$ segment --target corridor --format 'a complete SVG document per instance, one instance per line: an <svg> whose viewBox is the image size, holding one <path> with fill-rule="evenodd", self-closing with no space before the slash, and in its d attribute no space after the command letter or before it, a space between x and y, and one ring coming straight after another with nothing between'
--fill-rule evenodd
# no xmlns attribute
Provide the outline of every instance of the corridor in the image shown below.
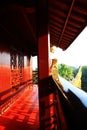
<svg viewBox="0 0 87 130"><path fill-rule="evenodd" d="M39 111L38 96L38 89L37 85L33 85L35 86L28 88L24 94L15 102L17 103L15 103L1 116L0 117L0 130L39 130Z"/></svg>

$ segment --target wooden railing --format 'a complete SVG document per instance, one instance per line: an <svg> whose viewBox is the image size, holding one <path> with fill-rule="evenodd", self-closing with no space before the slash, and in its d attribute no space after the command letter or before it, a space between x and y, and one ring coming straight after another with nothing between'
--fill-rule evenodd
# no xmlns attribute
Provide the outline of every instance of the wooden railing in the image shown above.
<svg viewBox="0 0 87 130"><path fill-rule="evenodd" d="M32 80L29 80L25 82L18 86L16 86L5 91L0 93L0 114L4 114L2 113L7 110L15 101L16 103L16 100L20 98L26 90L32 83Z"/></svg>
<svg viewBox="0 0 87 130"><path fill-rule="evenodd" d="M55 81L53 81L57 84L55 85L54 86L56 93L56 97L57 103L56 107L57 111L57 118L61 119L60 120L60 130L73 130L75 126L74 125L73 121L75 121L74 118L74 110L72 104L63 90L63 88L62 90L60 85L59 87L59 84ZM59 113L61 114L58 114Z"/></svg>
<svg viewBox="0 0 87 130"><path fill-rule="evenodd" d="M87 109L82 103L80 99L70 90L67 92L65 92L66 95L72 106L73 109L70 114L67 110L68 123L70 127L70 130L77 129L75 130L79 130L82 129L80 130L87 129Z"/></svg>
<svg viewBox="0 0 87 130"><path fill-rule="evenodd" d="M72 130L87 129L87 108L85 108L81 102L75 94L70 91L66 93L56 81L55 82L51 76L44 79L39 82L39 89L40 95L39 93L40 101L40 129L43 130Z"/></svg>
<svg viewBox="0 0 87 130"><path fill-rule="evenodd" d="M51 76L47 78L40 81L39 84L40 96L39 94L40 100L40 129L43 130L68 130L68 126L66 116L65 118L65 114L62 107L63 103L62 105L61 100L62 99L64 104L66 104L67 102L68 107L72 107L70 105L70 103L66 97L62 90L58 85L53 79ZM71 108L67 108L69 109Z"/></svg>

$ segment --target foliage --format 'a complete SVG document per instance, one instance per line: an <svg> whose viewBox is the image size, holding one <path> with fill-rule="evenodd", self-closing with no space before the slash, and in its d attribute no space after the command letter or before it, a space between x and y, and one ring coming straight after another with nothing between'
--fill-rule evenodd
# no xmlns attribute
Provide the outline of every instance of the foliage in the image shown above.
<svg viewBox="0 0 87 130"><path fill-rule="evenodd" d="M68 80L70 80L76 77L76 76L78 72L79 68L77 68L65 65L66 64L61 64L58 66L59 70L59 74L64 78ZM87 92L87 66L82 66L82 71L81 84L81 89Z"/></svg>
<svg viewBox="0 0 87 130"><path fill-rule="evenodd" d="M73 78L74 74L73 73L73 69L70 67L64 64L60 64L58 67L59 72L60 76L61 76L67 80L71 80Z"/></svg>
<svg viewBox="0 0 87 130"><path fill-rule="evenodd" d="M74 77L77 75L79 68L71 67L73 71Z"/></svg>
<svg viewBox="0 0 87 130"><path fill-rule="evenodd" d="M67 80L69 81L70 80L74 78L75 78L76 74L77 75L79 68L77 68L65 65L66 64L59 64L58 67L60 77L61 76ZM82 72L81 85L82 90L86 91L87 93L87 66L82 66ZM38 70L37 68L34 72L33 70L33 81L34 83L38 83Z"/></svg>
<svg viewBox="0 0 87 130"><path fill-rule="evenodd" d="M37 84L38 82L38 70L37 67L35 71L33 71L33 83Z"/></svg>
<svg viewBox="0 0 87 130"><path fill-rule="evenodd" d="M83 66L82 69L82 89L87 92L87 66Z"/></svg>

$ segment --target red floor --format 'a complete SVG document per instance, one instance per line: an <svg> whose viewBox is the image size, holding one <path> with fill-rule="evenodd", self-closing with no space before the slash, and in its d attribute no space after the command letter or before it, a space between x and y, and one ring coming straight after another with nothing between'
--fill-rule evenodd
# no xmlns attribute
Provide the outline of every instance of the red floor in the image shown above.
<svg viewBox="0 0 87 130"><path fill-rule="evenodd" d="M39 130L39 111L38 96L38 87L35 85L32 90L32 88L31 88L26 91L21 98L17 100L17 102L10 107L1 117L0 115L0 130Z"/></svg>

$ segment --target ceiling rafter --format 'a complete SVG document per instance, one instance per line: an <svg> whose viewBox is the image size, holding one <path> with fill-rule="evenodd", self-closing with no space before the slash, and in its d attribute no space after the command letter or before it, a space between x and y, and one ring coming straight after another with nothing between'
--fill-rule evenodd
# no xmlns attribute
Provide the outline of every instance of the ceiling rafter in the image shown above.
<svg viewBox="0 0 87 130"><path fill-rule="evenodd" d="M65 35L69 35L73 37L74 35L75 37L75 33L68 31L70 30L65 30L64 36Z"/></svg>
<svg viewBox="0 0 87 130"><path fill-rule="evenodd" d="M59 16L58 15L64 18L65 16L66 18L66 13L65 12L60 10L57 8L55 8L55 11L53 7L50 7L49 9L51 14L54 14L55 16Z"/></svg>
<svg viewBox="0 0 87 130"><path fill-rule="evenodd" d="M50 2L49 6L56 8L60 8L61 10L65 10L65 12L68 8L68 5L67 4L63 2L63 4L61 1L55 0L55 2L52 0L50 0ZM61 9L61 7L62 7L62 8Z"/></svg>
<svg viewBox="0 0 87 130"><path fill-rule="evenodd" d="M68 35L64 33L64 37L69 38L67 39L72 39L72 36L70 35Z"/></svg>
<svg viewBox="0 0 87 130"><path fill-rule="evenodd" d="M36 39L36 36L32 26L27 16L24 12L25 11L21 9L21 11L25 20L27 25L31 32L34 39Z"/></svg>
<svg viewBox="0 0 87 130"><path fill-rule="evenodd" d="M67 30L72 30L73 32L77 32L78 31L77 28L74 27L74 29L72 26L68 26L67 25L66 30L69 29Z"/></svg>
<svg viewBox="0 0 87 130"><path fill-rule="evenodd" d="M63 25L59 23L55 23L55 21L51 23L50 21L50 23L51 25L49 26L53 25L51 26L56 26L56 27L61 29L63 26Z"/></svg>
<svg viewBox="0 0 87 130"><path fill-rule="evenodd" d="M11 34L13 33L9 31L5 26L0 23L0 28L1 28L9 35L12 40L13 38L13 41L19 42L19 41L15 35L13 34Z"/></svg>
<svg viewBox="0 0 87 130"><path fill-rule="evenodd" d="M63 24L61 23L56 22L56 21L51 20L50 19L49 24L51 24L60 28L64 27L63 26Z"/></svg>
<svg viewBox="0 0 87 130"><path fill-rule="evenodd" d="M75 0L72 0L72 2L67 16L63 29L59 40L58 45L58 47L60 43L63 35L66 27L71 13Z"/></svg>
<svg viewBox="0 0 87 130"><path fill-rule="evenodd" d="M59 23L64 23L63 17L62 19L60 16L56 16L52 14L49 14L49 19L53 19L55 21Z"/></svg>
<svg viewBox="0 0 87 130"><path fill-rule="evenodd" d="M74 21L75 20L79 22L79 20L82 24L83 23L85 22L85 18L83 18L80 16L79 16L72 14L71 17Z"/></svg>
<svg viewBox="0 0 87 130"><path fill-rule="evenodd" d="M58 27L51 25L49 26L57 31L60 31L61 33L62 28L58 28Z"/></svg>
<svg viewBox="0 0 87 130"><path fill-rule="evenodd" d="M70 25L74 27L80 28L82 26L80 24L75 22L76 21L70 21L69 19L68 24L69 25Z"/></svg>
<svg viewBox="0 0 87 130"><path fill-rule="evenodd" d="M51 37L54 33L58 38L61 33L59 32L61 31L57 31L51 28L51 33L50 31Z"/></svg>
<svg viewBox="0 0 87 130"><path fill-rule="evenodd" d="M74 7L73 11L74 9L74 11L79 13L85 16L87 16L87 12L86 9L84 9L80 7Z"/></svg>
<svg viewBox="0 0 87 130"><path fill-rule="evenodd" d="M37 38L38 32L38 27L40 31L39 37L45 35L46 32L42 30L44 30L44 28L48 26L50 34L50 40L52 44L57 46L63 49L64 50L71 44L84 28L87 24L87 0L47 0L49 1L43 0L39 0L37 4L37 1L35 0L34 1L30 0L29 3L27 0L23 0L24 2L26 1L26 4L21 3L23 2L18 3L17 0L15 1L13 2L5 4L3 1L3 5L0 5L0 14L1 22L0 30L1 28L1 33L0 33L2 37L1 40L5 39L8 39L8 43L10 41L11 43L12 39L16 39L13 41L16 42L17 41L16 46L18 43L18 47L22 48L24 51L29 50L33 52L35 55L34 51L38 52L37 48L36 48L38 45L38 36ZM16 40L17 38L19 41ZM4 41L7 42L6 40ZM27 45L27 50L26 48ZM8 1L10 0L6 0ZM5 37L4 35L5 33Z"/></svg>

